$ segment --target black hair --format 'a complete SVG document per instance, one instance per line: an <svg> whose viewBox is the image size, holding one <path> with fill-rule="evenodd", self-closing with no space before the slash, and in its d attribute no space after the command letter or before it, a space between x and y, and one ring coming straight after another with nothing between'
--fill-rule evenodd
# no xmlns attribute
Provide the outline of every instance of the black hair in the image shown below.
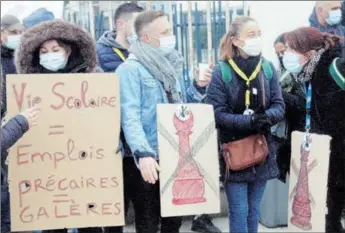
<svg viewBox="0 0 345 233"><path fill-rule="evenodd" d="M279 35L275 41L274 44L275 45L279 43L281 43L285 45L286 43L285 34L287 33L282 33L284 34Z"/></svg>
<svg viewBox="0 0 345 233"><path fill-rule="evenodd" d="M115 22L120 18L125 16L129 14L135 13L139 13L145 10L144 9L144 8L135 3L125 3L121 5L116 9L114 17L114 22Z"/></svg>

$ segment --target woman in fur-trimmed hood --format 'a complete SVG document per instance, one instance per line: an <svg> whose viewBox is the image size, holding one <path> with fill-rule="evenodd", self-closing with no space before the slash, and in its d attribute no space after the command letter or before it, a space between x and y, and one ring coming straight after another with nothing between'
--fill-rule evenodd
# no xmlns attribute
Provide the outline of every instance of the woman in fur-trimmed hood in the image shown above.
<svg viewBox="0 0 345 233"><path fill-rule="evenodd" d="M97 57L95 43L90 34L79 26L62 20L55 20L41 23L29 29L22 36L21 43L16 52L15 60L17 72L22 74L41 73L86 73L95 72L97 67Z"/></svg>
<svg viewBox="0 0 345 233"><path fill-rule="evenodd" d="M72 24L61 20L43 22L27 30L22 36L21 44L16 51L15 60L17 72L21 74L48 73L54 74L61 73L91 73L97 71L97 57L95 43L89 33L77 25ZM79 233L102 233L102 228L96 227L94 228L88 228L78 229ZM67 229L60 229L56 230L48 230L42 232L49 233L68 233Z"/></svg>

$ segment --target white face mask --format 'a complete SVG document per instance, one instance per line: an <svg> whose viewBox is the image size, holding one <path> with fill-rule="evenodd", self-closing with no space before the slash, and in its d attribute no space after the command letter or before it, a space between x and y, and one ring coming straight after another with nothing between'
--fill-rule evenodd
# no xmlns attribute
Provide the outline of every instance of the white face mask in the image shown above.
<svg viewBox="0 0 345 233"><path fill-rule="evenodd" d="M161 52L162 52L164 56L171 53L175 48L176 44L176 38L173 34L172 36L170 36L159 38L160 43L160 47L159 48Z"/></svg>
<svg viewBox="0 0 345 233"><path fill-rule="evenodd" d="M14 50L19 46L21 39L21 35L10 35L9 37L8 35L7 42L5 45L7 48Z"/></svg>
<svg viewBox="0 0 345 233"><path fill-rule="evenodd" d="M260 55L260 54L262 50L262 41L261 37L257 37L259 38L249 39L245 40L245 44L244 47L241 48L245 54L246 53L249 56L256 56Z"/></svg>
<svg viewBox="0 0 345 233"><path fill-rule="evenodd" d="M52 71L56 71L65 68L67 63L68 59L66 59L63 52L54 52L52 53L48 53L40 55L40 65L41 65L45 68Z"/></svg>

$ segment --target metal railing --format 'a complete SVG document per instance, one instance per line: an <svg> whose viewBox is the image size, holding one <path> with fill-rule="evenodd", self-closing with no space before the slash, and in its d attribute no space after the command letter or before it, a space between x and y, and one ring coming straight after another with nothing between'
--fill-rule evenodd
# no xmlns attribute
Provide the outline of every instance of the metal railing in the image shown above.
<svg viewBox="0 0 345 233"><path fill-rule="evenodd" d="M187 77L190 72L194 70L198 63L216 63L219 58L219 43L221 39L226 32L234 14L240 15L247 14L248 10L247 1L241 1L239 6L234 7L230 7L231 1L188 1L184 2L170 1L139 1L137 3L148 9L164 10L169 17L173 27L173 31L177 39L177 48L181 53L185 60L184 67L184 73ZM113 18L115 9L113 9L109 0L109 9L105 9L93 14L93 2L89 1L88 15L94 15L88 22L82 21L85 28L90 31L93 37L97 40L105 31L113 29L114 25ZM80 15L78 21L75 17L69 20L81 25L82 15Z"/></svg>

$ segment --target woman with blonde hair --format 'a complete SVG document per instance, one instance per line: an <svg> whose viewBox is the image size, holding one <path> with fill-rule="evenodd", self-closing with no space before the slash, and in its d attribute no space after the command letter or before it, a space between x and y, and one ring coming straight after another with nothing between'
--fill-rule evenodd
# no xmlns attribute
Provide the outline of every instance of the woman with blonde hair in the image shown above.
<svg viewBox="0 0 345 233"><path fill-rule="evenodd" d="M257 22L249 17L237 17L230 26L229 30L222 40L220 48L222 62L213 69L212 80L207 92L208 102L214 106L215 118L219 133L219 138L224 151L222 162L227 174L224 184L228 202L230 233L253 233L258 232L259 214L259 208L267 180L277 178L279 174L269 128L284 119L284 103L276 72L272 64L261 56L261 31ZM263 149L262 159L249 165L239 164L239 167L234 167L229 156L242 157L241 153L233 153L233 145L238 145L249 148L253 145L253 137L261 140Z"/></svg>

